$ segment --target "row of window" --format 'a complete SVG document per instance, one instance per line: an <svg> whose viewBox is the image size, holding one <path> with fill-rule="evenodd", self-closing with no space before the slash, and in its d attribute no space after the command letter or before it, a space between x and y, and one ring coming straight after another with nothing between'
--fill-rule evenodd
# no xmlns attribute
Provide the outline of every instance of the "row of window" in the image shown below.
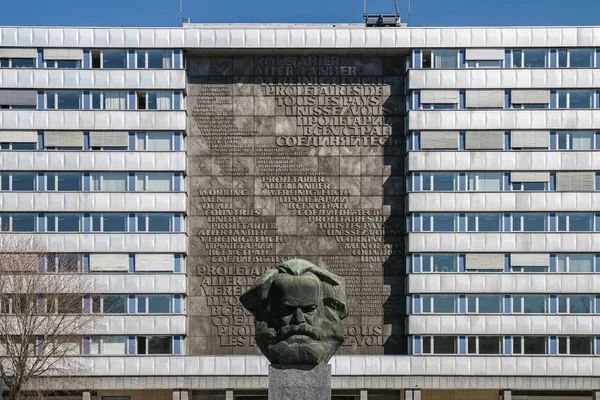
<svg viewBox="0 0 600 400"><path fill-rule="evenodd" d="M182 214L164 213L133 214L119 213L94 213L90 214L72 213L17 213L9 214L3 212L0 216L0 232L182 232Z"/></svg>
<svg viewBox="0 0 600 400"><path fill-rule="evenodd" d="M55 348L62 354L69 355L114 355L177 355L182 354L182 348L183 340L181 336L166 336L96 336L68 339L48 344L48 347ZM43 338L39 337L35 341L31 343L32 350L27 351L36 352L44 351ZM20 337L15 337L11 344L18 348L23 346ZM0 355L6 352L5 345L0 345Z"/></svg>
<svg viewBox="0 0 600 400"><path fill-rule="evenodd" d="M121 151L131 150L136 151L183 151L183 140L181 132L80 132L63 131L43 132L22 132L15 134L9 131L1 131L0 136L0 150L30 151L39 150L74 151L90 150Z"/></svg>
<svg viewBox="0 0 600 400"><path fill-rule="evenodd" d="M471 213L467 214L449 213L425 213L412 215L412 232L591 232L600 231L600 214L590 213L514 213L510 214L498 213Z"/></svg>
<svg viewBox="0 0 600 400"><path fill-rule="evenodd" d="M598 338L591 336L414 336L412 340L412 354L421 354L425 355L432 354L441 355L446 354L465 355L590 355L597 354L596 345Z"/></svg>
<svg viewBox="0 0 600 400"><path fill-rule="evenodd" d="M39 264L39 273L85 273L89 272L96 273L150 273L154 274L161 273L178 273L183 272L184 268L183 263L184 258L182 254L145 253L133 254L93 254L71 253L49 253L40 257Z"/></svg>
<svg viewBox="0 0 600 400"><path fill-rule="evenodd" d="M600 172L587 171L583 172L471 172L415 172L409 178L407 186L410 191L432 191L436 192L477 191L489 192L512 191L592 191L600 189Z"/></svg>
<svg viewBox="0 0 600 400"><path fill-rule="evenodd" d="M435 94L428 94L426 90L414 90L407 100L407 109L426 110L502 109L592 109L600 107L598 96L599 91L595 89L579 89L545 90L548 94L544 96L537 95L537 99L520 100L515 97L511 98L511 90L485 90L469 89L471 90L431 91ZM525 93L529 91L519 91Z"/></svg>
<svg viewBox="0 0 600 400"><path fill-rule="evenodd" d="M1 98L0 108L9 109L29 109L90 110L178 110L183 109L183 96L181 91L163 90L140 90L136 91L116 90L95 91L67 90L59 90L55 91L47 91L39 93L37 101L29 100L25 104L15 103L16 100L8 98Z"/></svg>
<svg viewBox="0 0 600 400"><path fill-rule="evenodd" d="M170 295L106 295L90 298L85 297L78 301L72 296L40 296L34 300L29 295L21 295L3 296L0 300L0 313L9 314L30 314L34 312L42 314L79 314L83 313L104 314L178 314L182 312L182 303L181 296L168 294Z"/></svg>
<svg viewBox="0 0 600 400"><path fill-rule="evenodd" d="M595 150L600 149L600 132L594 131L558 131L554 132L542 131L527 131L505 132L501 131L471 132L414 132L407 137L407 150L447 150L451 151L462 150L512 150L531 151L554 150Z"/></svg>
<svg viewBox="0 0 600 400"><path fill-rule="evenodd" d="M540 254L525 255L524 259L519 260L520 254L493 254L499 259L495 260L484 252L481 256L467 259L466 254L425 253L411 255L408 260L410 264L409 270L414 273L443 273L474 272L497 273L508 272L523 273L587 273L600 272L600 254L584 253Z"/></svg>
<svg viewBox="0 0 600 400"><path fill-rule="evenodd" d="M588 48L554 49L488 49L433 49L413 50L411 66L417 68L455 69L460 68L593 68L600 65L599 49Z"/></svg>
<svg viewBox="0 0 600 400"><path fill-rule="evenodd" d="M160 69L183 68L181 51L175 50L152 49L148 50L104 49L83 50L79 49L46 49L42 50L17 48L11 49L10 53L0 58L0 68L59 68L70 69L74 68L133 69Z"/></svg>
<svg viewBox="0 0 600 400"><path fill-rule="evenodd" d="M453 295L455 294L425 295L421 294L412 296L412 314L455 314L459 313L480 314L557 314L596 314L600 309L596 307L596 301L600 302L600 297L590 294L548 295L515 295L485 294Z"/></svg>
<svg viewBox="0 0 600 400"><path fill-rule="evenodd" d="M0 190L5 191L91 191L114 192L136 191L149 192L162 192L181 191L183 186L183 174L167 172L156 172L138 173L116 172L87 173L71 172L48 172L44 173L28 172L0 172Z"/></svg>

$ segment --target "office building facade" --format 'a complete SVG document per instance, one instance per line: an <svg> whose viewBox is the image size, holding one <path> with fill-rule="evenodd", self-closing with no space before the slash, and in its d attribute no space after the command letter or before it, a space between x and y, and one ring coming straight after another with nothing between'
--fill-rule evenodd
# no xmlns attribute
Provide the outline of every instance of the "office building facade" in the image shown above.
<svg viewBox="0 0 600 400"><path fill-rule="evenodd" d="M348 25L186 25L181 28L74 28L0 27L0 224L4 235L33 234L53 253L41 264L47 274L85 273L103 295L94 305L82 301L82 311L101 315L101 322L83 332L70 376L40 379L56 398L256 400L266 398L267 363L254 345L252 321L236 299L259 275L282 259L301 256L346 277L350 315L341 352L332 359L334 398L341 399L597 399L600 392L600 297L596 289L600 281L600 162L594 158L600 145L600 27L448 28L367 27Z"/></svg>

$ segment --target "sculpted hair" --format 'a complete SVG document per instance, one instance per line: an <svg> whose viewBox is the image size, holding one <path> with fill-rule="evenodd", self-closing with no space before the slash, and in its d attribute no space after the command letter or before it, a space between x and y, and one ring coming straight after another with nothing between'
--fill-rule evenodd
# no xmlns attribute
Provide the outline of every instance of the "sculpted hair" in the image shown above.
<svg viewBox="0 0 600 400"><path fill-rule="evenodd" d="M285 275L300 276L307 273L315 275L323 284L323 301L325 306L336 311L340 320L342 320L348 315L345 292L345 279L334 274L305 260L293 259L282 262L275 268L268 270L259 278L249 290L240 297L241 304L254 315L259 314L266 307L264 303L268 296L271 286L280 276Z"/></svg>

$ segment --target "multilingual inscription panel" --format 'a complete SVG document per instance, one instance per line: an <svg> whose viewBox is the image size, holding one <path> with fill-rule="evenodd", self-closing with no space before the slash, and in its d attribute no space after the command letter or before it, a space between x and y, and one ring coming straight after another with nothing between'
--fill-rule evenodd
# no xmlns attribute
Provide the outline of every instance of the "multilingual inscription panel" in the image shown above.
<svg viewBox="0 0 600 400"><path fill-rule="evenodd" d="M314 55L267 55L236 57L190 57L187 61L188 158L189 200L188 230L190 243L187 264L189 279L187 310L189 317L188 354L257 354L252 316L239 304L239 297L264 271L284 259L303 258L346 278L350 316L345 320L346 340L339 353L394 354L405 353L404 248L404 78L402 57Z"/></svg>

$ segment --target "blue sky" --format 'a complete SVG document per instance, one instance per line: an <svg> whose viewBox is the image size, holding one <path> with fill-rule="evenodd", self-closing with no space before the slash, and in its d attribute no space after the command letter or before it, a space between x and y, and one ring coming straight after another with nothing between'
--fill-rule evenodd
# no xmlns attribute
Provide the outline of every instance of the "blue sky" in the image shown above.
<svg viewBox="0 0 600 400"><path fill-rule="evenodd" d="M488 25L600 25L600 0L419 0L412 0L412 26L465 26ZM0 14L0 25L58 25L81 26L177 26L178 0L0 0L3 4ZM281 22L285 23L362 22L363 0L184 0L184 12L195 22ZM389 12L393 10L393 0L368 0L368 12ZM407 21L407 0L398 0L403 21Z"/></svg>

